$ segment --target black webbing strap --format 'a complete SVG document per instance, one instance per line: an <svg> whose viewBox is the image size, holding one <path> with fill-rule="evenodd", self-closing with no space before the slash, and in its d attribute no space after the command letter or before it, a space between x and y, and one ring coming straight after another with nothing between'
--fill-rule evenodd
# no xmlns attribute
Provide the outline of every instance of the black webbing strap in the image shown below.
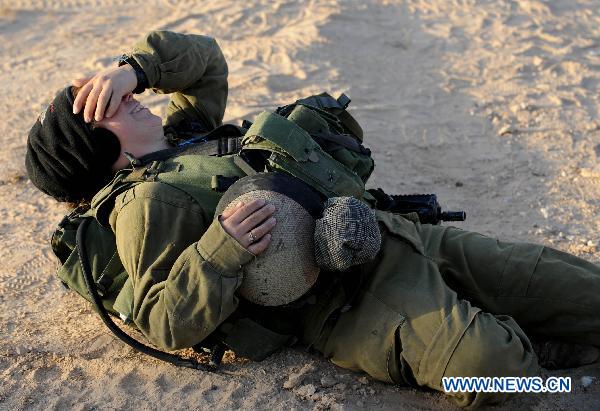
<svg viewBox="0 0 600 411"><path fill-rule="evenodd" d="M160 161L170 157L184 150L179 147L173 147L175 148L170 148L153 152L138 158L132 158L135 160L135 164L130 157L129 159L131 164L135 167L143 166L150 163L154 161Z"/></svg>
<svg viewBox="0 0 600 411"><path fill-rule="evenodd" d="M241 149L241 137L224 137L217 140L218 144L216 153L206 154L209 155L215 155L220 156L238 153ZM210 143L208 140L205 144Z"/></svg>
<svg viewBox="0 0 600 411"><path fill-rule="evenodd" d="M238 153L241 149L241 137L222 137L217 139L196 143L194 150L194 154L198 154L212 156L223 156Z"/></svg>
<svg viewBox="0 0 600 411"><path fill-rule="evenodd" d="M92 218L84 218L77 230L76 237L76 246L81 265L86 286L93 303L105 325L111 330L116 337L138 351L158 359L179 366L207 371L215 371L214 367L204 365L197 362L192 359L187 359L152 348L138 341L127 334L118 327L110 317L102 303L96 289L95 282L92 275L87 253L85 241L85 232Z"/></svg>
<svg viewBox="0 0 600 411"><path fill-rule="evenodd" d="M365 147L354 138L351 136L342 134L324 133L315 133L310 135L321 147L325 148L327 142L333 143L335 145L341 146L347 149L361 154L370 155L371 153L370 149Z"/></svg>
<svg viewBox="0 0 600 411"><path fill-rule="evenodd" d="M301 99L296 102L298 104L306 104L325 109L337 109L344 110L347 108L351 101L349 97L342 93L338 99L334 99L331 95L324 93L323 94Z"/></svg>
<svg viewBox="0 0 600 411"><path fill-rule="evenodd" d="M176 147L153 152L138 158L131 157L130 161L138 173L145 173L145 168L141 168L151 163L164 160L192 148L194 149L194 154L213 156L220 156L238 153L241 149L241 137L222 137L212 140L204 141L200 141L183 145Z"/></svg>
<svg viewBox="0 0 600 411"><path fill-rule="evenodd" d="M224 124L204 134L194 133L190 133L187 139L179 144L175 147L153 152L138 158L131 157L130 162L136 167L145 165L154 161L160 161L173 156L193 147L196 153L205 155L218 156L237 153L241 148L241 138L246 130L242 128L231 124ZM182 136L187 133L181 132Z"/></svg>

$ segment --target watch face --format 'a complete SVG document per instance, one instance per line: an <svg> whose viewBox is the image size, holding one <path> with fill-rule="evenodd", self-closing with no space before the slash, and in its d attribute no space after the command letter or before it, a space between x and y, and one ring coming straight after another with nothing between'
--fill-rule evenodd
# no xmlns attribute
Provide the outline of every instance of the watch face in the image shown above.
<svg viewBox="0 0 600 411"><path fill-rule="evenodd" d="M122 54L122 55L115 57L114 60L115 61L118 63L118 66L121 66L127 63L127 59L130 57L125 54Z"/></svg>

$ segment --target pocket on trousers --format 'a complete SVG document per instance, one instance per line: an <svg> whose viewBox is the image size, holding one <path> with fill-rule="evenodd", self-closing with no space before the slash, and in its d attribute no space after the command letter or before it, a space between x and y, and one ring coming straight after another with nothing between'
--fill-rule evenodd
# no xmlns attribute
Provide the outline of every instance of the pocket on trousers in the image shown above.
<svg viewBox="0 0 600 411"><path fill-rule="evenodd" d="M334 364L347 369L358 371L364 371L374 378L386 382L394 382L398 376L392 375L398 366L390 366L392 361L399 361L393 357L396 353L394 344L396 331L404 322L404 317L384 304L367 291L360 300L359 304L342 314L336 323L325 345L323 352Z"/></svg>

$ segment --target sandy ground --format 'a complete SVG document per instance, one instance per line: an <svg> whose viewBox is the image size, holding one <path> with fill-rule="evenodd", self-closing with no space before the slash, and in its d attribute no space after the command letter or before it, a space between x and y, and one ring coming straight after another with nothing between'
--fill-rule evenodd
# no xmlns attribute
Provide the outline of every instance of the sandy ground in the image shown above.
<svg viewBox="0 0 600 411"><path fill-rule="evenodd" d="M0 409L308 409L312 408L447 409L453 406L440 394L381 384L363 376L341 370L314 355L290 348L261 363L251 363L229 356L219 375L176 368L138 354L113 338L86 302L62 288L54 273L57 266L48 239L66 209L36 191L26 177L23 162L27 131L56 91L74 77L114 64L111 60L151 28L215 35L230 63L230 96L226 120L237 122L264 110L317 91L345 92L353 98L352 111L365 128L367 144L374 149L377 167L370 184L397 193L436 192L448 208L465 209L469 220L460 226L510 240L534 241L554 246L599 263L600 201L600 0L513 1L491 0L322 1L208 0L202 2L162 0L4 0L0 9L0 114L0 242ZM600 364L552 374L573 377L574 393L559 395L519 395L504 405L505 409L600 409ZM165 97L145 95L142 100L156 112L163 112ZM582 387L581 376L594 377L590 386Z"/></svg>

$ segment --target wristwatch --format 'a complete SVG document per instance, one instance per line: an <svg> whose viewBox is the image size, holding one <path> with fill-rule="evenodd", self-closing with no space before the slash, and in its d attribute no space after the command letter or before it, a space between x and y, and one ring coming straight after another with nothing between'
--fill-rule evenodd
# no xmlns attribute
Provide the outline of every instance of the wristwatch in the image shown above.
<svg viewBox="0 0 600 411"><path fill-rule="evenodd" d="M124 54L117 58L118 64L119 67L128 64L133 68L137 79L137 84L136 88L132 92L135 94L139 94L144 92L149 86L148 80L145 73L141 67L133 57Z"/></svg>

